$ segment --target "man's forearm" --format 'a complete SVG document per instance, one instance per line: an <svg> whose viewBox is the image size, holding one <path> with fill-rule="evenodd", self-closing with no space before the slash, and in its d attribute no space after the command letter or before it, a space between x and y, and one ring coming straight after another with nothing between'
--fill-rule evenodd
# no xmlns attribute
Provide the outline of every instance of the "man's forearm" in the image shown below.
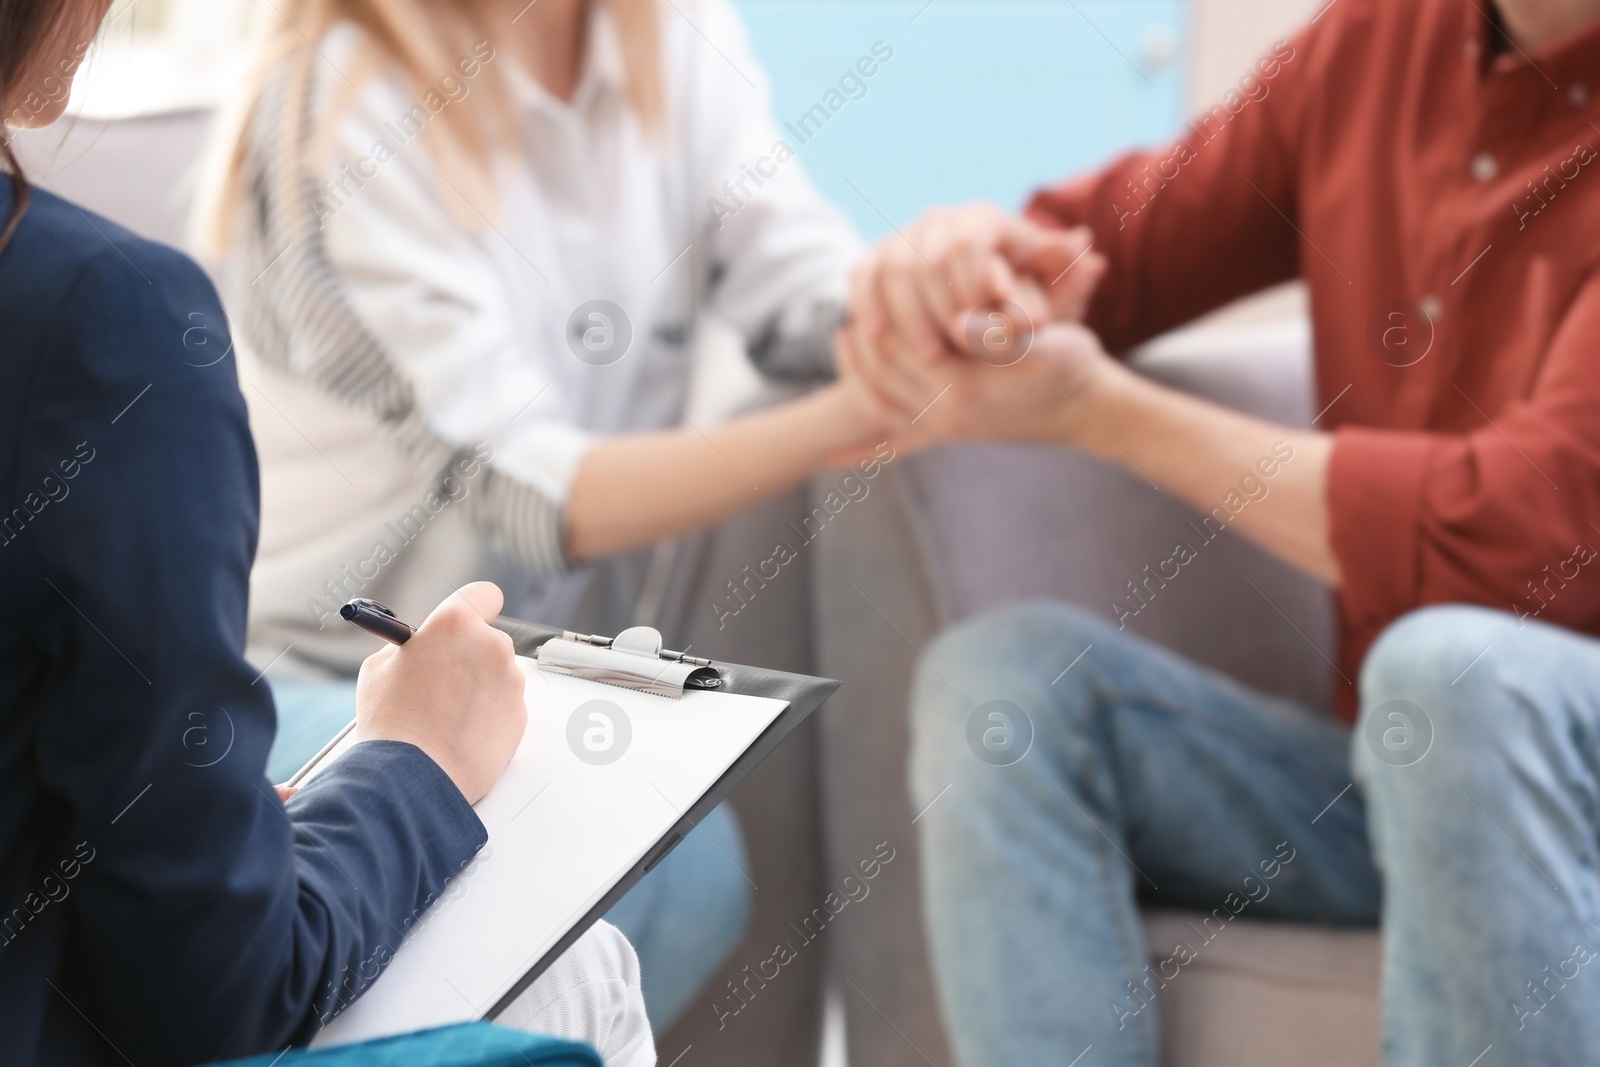
<svg viewBox="0 0 1600 1067"><path fill-rule="evenodd" d="M1230 526L1292 564L1335 586L1341 578L1331 545L1327 482L1333 439L1331 434L1290 428L1245 415L1158 384L1118 366L1072 398L1063 397L1062 442L1127 469L1207 514L1219 508Z"/></svg>

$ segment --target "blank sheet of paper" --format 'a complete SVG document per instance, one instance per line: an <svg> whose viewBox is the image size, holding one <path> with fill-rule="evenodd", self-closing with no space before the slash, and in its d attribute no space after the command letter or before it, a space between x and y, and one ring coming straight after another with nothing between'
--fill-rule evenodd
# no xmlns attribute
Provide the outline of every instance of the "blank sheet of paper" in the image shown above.
<svg viewBox="0 0 1600 1067"><path fill-rule="evenodd" d="M665 836L688 809L715 784L788 705L777 699L694 690L675 700L542 671L523 658L529 719L525 737L502 778L475 809L488 831L488 843L475 860L455 876L439 900L412 920L401 948L371 982L353 975L349 984L361 994L317 1036L313 1045L342 1044L482 1017L535 963ZM352 736L330 755L331 760L354 743ZM378 971L381 959L366 967L368 976Z"/></svg>

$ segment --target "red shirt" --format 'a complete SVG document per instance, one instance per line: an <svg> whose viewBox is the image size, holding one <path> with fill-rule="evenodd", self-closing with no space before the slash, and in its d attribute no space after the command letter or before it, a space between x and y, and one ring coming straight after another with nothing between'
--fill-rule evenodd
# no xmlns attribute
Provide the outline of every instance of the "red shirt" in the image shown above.
<svg viewBox="0 0 1600 1067"><path fill-rule="evenodd" d="M1489 0L1337 0L1311 26L1262 60L1223 101L1168 148L1128 155L1102 171L1036 195L1029 214L1057 225L1089 224L1111 267L1089 316L1110 351L1123 350L1244 294L1299 276L1310 290L1320 426L1336 434L1328 485L1332 543L1341 571L1338 707L1352 717L1359 664L1382 628L1410 609L1445 601L1480 604L1597 635L1600 629L1600 488L1600 172L1600 24L1531 56L1496 47Z"/></svg>

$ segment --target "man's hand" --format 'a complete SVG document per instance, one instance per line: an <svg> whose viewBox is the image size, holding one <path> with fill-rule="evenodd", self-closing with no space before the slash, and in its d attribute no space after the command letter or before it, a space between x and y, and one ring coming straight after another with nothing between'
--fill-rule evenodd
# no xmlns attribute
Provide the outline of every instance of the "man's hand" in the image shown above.
<svg viewBox="0 0 1600 1067"><path fill-rule="evenodd" d="M1065 231L1043 227L990 205L978 204L960 208L935 210L896 236L884 239L862 258L852 275L851 312L864 342L881 346L892 333L903 349L932 360L945 345L965 350L964 318L972 309L1005 301L1018 305L1033 321L1081 321L1105 268L1105 261L1091 250L1091 232L1084 227Z"/></svg>
<svg viewBox="0 0 1600 1067"><path fill-rule="evenodd" d="M1099 391L1112 388L1131 373L1105 353L1094 334L1077 324L1055 324L1038 331L1025 355L1005 365L976 359L947 347L930 359L909 358L905 353L888 354L864 342L859 325L842 330L837 343L841 375L862 378L904 421L903 437L912 445L959 440L1042 441L1073 445L1094 431L1078 402Z"/></svg>
<svg viewBox="0 0 1600 1067"><path fill-rule="evenodd" d="M524 676L516 664L511 636L487 625L502 610L503 594L493 583L479 582L464 586L433 611L404 646L387 645L362 663L357 690L357 740L396 740L416 745L444 770L469 802L475 804L488 792L516 751L525 730Z"/></svg>

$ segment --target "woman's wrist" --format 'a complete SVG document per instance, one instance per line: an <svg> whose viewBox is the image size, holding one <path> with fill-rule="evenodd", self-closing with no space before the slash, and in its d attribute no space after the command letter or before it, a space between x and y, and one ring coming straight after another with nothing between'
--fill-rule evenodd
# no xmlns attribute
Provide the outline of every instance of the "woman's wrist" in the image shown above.
<svg viewBox="0 0 1600 1067"><path fill-rule="evenodd" d="M843 382L834 382L815 391L805 399L813 404L813 416L816 420L816 439L825 455L832 455L842 449L870 440L879 440L889 436L888 414L861 387Z"/></svg>

